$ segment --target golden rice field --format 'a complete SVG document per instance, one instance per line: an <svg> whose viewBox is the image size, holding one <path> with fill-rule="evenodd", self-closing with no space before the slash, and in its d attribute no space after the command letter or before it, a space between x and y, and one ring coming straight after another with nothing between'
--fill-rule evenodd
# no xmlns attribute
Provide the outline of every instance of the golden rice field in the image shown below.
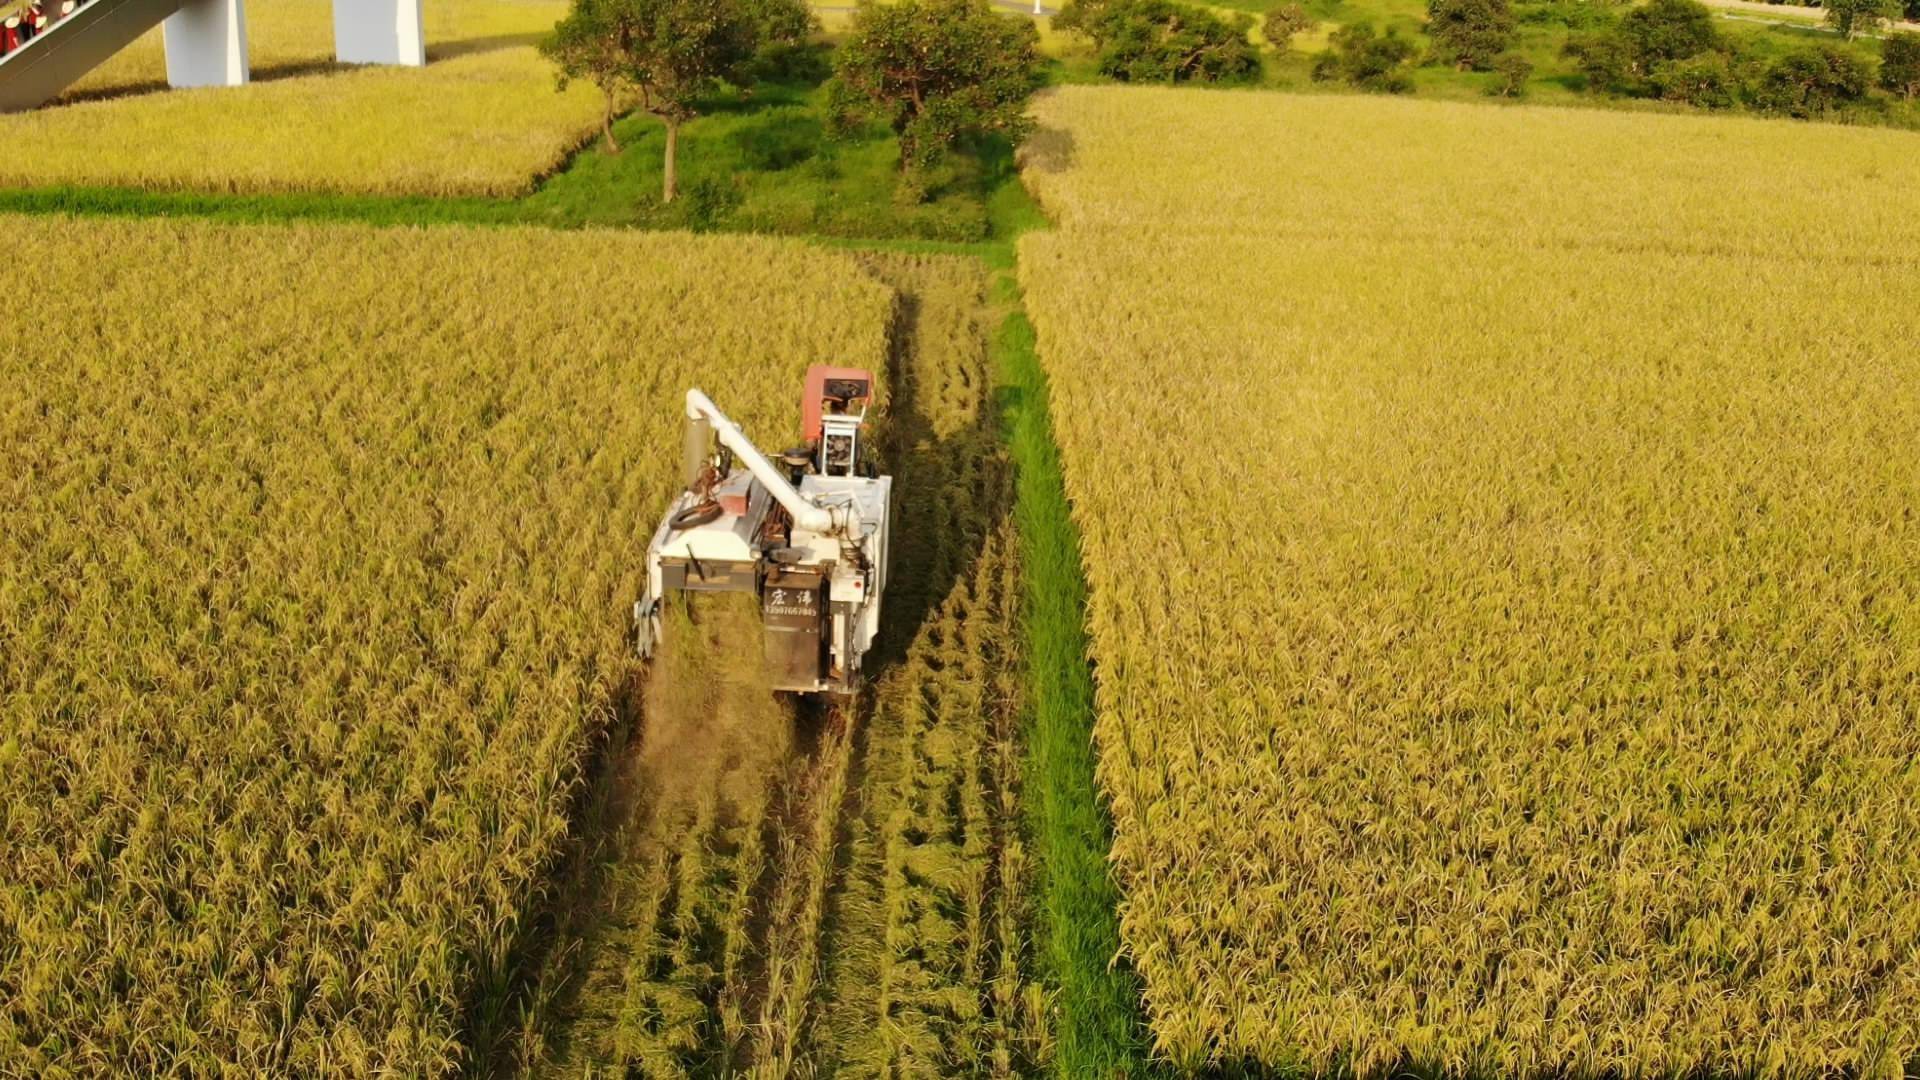
<svg viewBox="0 0 1920 1080"><path fill-rule="evenodd" d="M1491 108L1465 103L1382 101L1366 96L1104 94L1074 87L1042 98L1035 111L1041 123L1025 178L1054 218L1066 227L1140 227L1158 232L1279 234L1367 240L1458 240L1822 258L1912 252L1920 242L1920 223L1909 197L1920 184L1920 162L1911 133L1879 128L1789 125L1759 118L1637 114L1621 111ZM1156 154L1140 143L1139 126L1150 119L1177 120L1181 136Z"/></svg>
<svg viewBox="0 0 1920 1080"><path fill-rule="evenodd" d="M333 64L331 5L325 0L257 0L248 6L249 43L255 81L244 88L167 92L160 31L156 29L75 86L64 104L0 118L0 186L115 186L213 191L502 196L522 194L558 166L598 126L600 103L588 86L556 94L553 67L537 55L533 45L566 10L560 0L453 0L425 5L428 68L347 67Z"/></svg>
<svg viewBox="0 0 1920 1080"><path fill-rule="evenodd" d="M1893 1080L1920 1054L1920 572L1920 360L1914 348L1920 262L1911 207L1920 139L1898 133L1671 117L1335 98L1071 88L1048 96L1026 175L1064 227L1023 241L1021 277L1036 324L1089 580L1101 784L1113 811L1123 944L1140 972L1156 1052L1175 1063L1477 1075L1853 1074ZM1161 134L1191 133L1175 154Z"/></svg>
<svg viewBox="0 0 1920 1080"><path fill-rule="evenodd" d="M0 866L0 1075L437 1074L459 1064L467 1027L499 1007L511 952L569 830L567 815L592 735L606 726L635 672L625 635L647 536L677 478L678 401L688 384L712 387L749 429L788 429L800 374L809 362L883 363L895 297L842 256L769 240L507 230L252 227L34 217L4 220L10 252L46 280L85 284L0 326Z"/></svg>

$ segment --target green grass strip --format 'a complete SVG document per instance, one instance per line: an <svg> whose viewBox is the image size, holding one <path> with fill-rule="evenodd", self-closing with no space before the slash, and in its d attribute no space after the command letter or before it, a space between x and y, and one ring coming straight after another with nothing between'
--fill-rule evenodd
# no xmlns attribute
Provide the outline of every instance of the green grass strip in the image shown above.
<svg viewBox="0 0 1920 1080"><path fill-rule="evenodd" d="M1111 824L1097 793L1092 729L1094 700L1084 615L1087 599L1078 529L1072 521L1047 406L1047 382L1038 358L1033 327L1019 304L1019 290L1010 273L995 280L996 301L1010 307L995 336L1005 428L1016 467L1015 517L1022 546L1029 701L1025 727L1028 761L1024 795L1040 867L1039 934L1042 972L1056 992L1054 1071L1061 1077L1139 1077L1149 1073L1139 983L1132 969L1119 959L1118 890L1108 870Z"/></svg>

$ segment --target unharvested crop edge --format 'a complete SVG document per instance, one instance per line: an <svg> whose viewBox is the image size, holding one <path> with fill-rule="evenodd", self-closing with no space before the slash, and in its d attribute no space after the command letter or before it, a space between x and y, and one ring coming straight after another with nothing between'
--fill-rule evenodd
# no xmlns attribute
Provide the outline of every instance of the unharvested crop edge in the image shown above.
<svg viewBox="0 0 1920 1080"><path fill-rule="evenodd" d="M1054 1072L1061 1077L1138 1077L1148 1072L1139 980L1120 953L1117 905L1120 895L1107 867L1112 825L1097 793L1093 742L1093 688L1084 615L1087 599L1078 529L1071 517L1047 405L1047 381L1037 356L1035 332L1022 307L1017 283L1003 273L995 282L995 300L1009 309L991 343L999 369L1005 433L1016 466L1015 516L1024 571L1027 702L1021 727L1026 745L1027 815L1040 867L1038 949L1045 977L1056 994Z"/></svg>

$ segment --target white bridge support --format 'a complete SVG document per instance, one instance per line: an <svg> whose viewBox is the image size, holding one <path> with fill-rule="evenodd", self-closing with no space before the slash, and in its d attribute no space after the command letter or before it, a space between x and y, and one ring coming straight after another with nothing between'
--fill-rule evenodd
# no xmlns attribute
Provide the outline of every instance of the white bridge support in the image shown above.
<svg viewBox="0 0 1920 1080"><path fill-rule="evenodd" d="M336 59L341 63L394 65L418 67L425 65L422 0L334 0L333 9Z"/></svg>
<svg viewBox="0 0 1920 1080"><path fill-rule="evenodd" d="M245 0L84 0L71 14L53 22L29 43L0 58L0 113L31 110L54 100L78 79L157 25L163 25L169 84L175 88L243 86L250 79ZM340 63L421 66L425 64L422 0L334 0L335 52ZM57 11L57 0L43 0L43 6Z"/></svg>
<svg viewBox="0 0 1920 1080"><path fill-rule="evenodd" d="M247 84L250 74L245 14L242 0L185 0L177 11L165 20L163 32L169 84L174 88L231 87Z"/></svg>

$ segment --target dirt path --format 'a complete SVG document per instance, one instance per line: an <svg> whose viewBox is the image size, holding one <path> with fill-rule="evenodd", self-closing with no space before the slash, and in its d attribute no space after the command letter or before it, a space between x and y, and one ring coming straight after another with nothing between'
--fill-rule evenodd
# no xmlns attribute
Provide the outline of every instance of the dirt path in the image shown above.
<svg viewBox="0 0 1920 1080"><path fill-rule="evenodd" d="M1822 8L1788 4L1770 4L1753 0L1701 0L1705 5L1711 8L1748 14L1772 16L1771 21L1787 25L1800 25L1819 26L1824 24L1825 12ZM1894 30L1915 31L1920 33L1920 22L1896 21L1889 25Z"/></svg>

